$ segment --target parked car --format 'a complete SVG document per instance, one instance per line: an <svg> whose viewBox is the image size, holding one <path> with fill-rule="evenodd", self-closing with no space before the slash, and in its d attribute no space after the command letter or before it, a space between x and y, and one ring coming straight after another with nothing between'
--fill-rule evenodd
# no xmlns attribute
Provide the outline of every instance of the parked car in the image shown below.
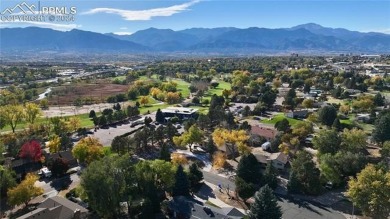
<svg viewBox="0 0 390 219"><path fill-rule="evenodd" d="M38 172L38 175L42 176L40 177L44 177L48 178L52 176L52 172L46 167L41 168Z"/></svg>

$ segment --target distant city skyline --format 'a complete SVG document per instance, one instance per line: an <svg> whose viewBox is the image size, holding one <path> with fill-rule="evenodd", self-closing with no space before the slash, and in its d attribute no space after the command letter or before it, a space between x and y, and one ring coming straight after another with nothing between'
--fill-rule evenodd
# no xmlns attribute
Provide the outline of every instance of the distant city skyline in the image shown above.
<svg viewBox="0 0 390 219"><path fill-rule="evenodd" d="M226 0L184 0L180 1L168 0L155 1L149 0L144 1L134 0L112 0L108 1L98 0L73 0L59 1L55 0L47 1L41 0L39 4L48 6L61 7L76 7L75 21L69 22L60 22L38 21L16 22L1 20L0 27L20 27L33 26L44 27L62 30L78 29L102 33L130 34L134 32L152 27L162 29L180 30L190 28L199 27L203 28L230 27L244 28L253 27L276 28L287 28L306 23L315 23L325 27L340 28L363 32L380 32L390 34L390 1L354 1L350 0L344 1L329 0L325 1L316 0L306 1L293 0L289 1L253 0L249 1ZM0 8L2 13L6 8L13 7L23 1L7 0L2 0ZM37 4L39 1L25 1L30 4Z"/></svg>

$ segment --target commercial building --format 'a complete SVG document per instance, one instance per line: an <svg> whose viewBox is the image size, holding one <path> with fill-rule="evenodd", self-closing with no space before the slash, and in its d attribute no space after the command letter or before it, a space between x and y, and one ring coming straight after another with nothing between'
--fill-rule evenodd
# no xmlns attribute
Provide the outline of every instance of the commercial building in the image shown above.
<svg viewBox="0 0 390 219"><path fill-rule="evenodd" d="M197 111L199 110L197 109L188 108L182 107L168 107L166 108L161 110L166 120L168 120L173 117L178 117L179 119L186 120L192 118L196 119L198 115Z"/></svg>

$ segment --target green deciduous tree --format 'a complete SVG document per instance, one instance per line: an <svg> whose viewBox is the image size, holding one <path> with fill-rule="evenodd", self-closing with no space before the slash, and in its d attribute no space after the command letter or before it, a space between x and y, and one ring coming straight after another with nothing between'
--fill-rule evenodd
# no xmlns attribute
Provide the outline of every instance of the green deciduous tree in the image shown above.
<svg viewBox="0 0 390 219"><path fill-rule="evenodd" d="M318 168L316 166L312 158L311 154L305 151L299 151L296 158L292 161L292 170L296 174L297 178L302 186L301 188L302 192L306 193L307 194L314 194L312 195L319 194L319 193L321 189L320 178L320 172Z"/></svg>
<svg viewBox="0 0 390 219"><path fill-rule="evenodd" d="M289 122L285 117L283 120L276 122L275 127L278 131L282 131L284 132L288 131L290 127Z"/></svg>
<svg viewBox="0 0 390 219"><path fill-rule="evenodd" d="M89 206L97 212L99 216L106 218L116 218L119 216L120 208L120 201L126 201L126 197L125 195L128 190L127 186L132 187L134 183L128 175L132 173L127 172L133 170L133 166L128 158L123 157L121 158L115 156L111 156L91 163L82 174L80 184L88 198Z"/></svg>
<svg viewBox="0 0 390 219"><path fill-rule="evenodd" d="M332 106L325 106L321 108L318 113L318 120L323 124L329 126L331 126L336 118L337 118L337 110Z"/></svg>
<svg viewBox="0 0 390 219"><path fill-rule="evenodd" d="M318 150L320 154L324 154L328 153L333 154L337 153L340 149L341 142L341 138L335 130L323 130L313 139L313 143L314 147Z"/></svg>
<svg viewBox="0 0 390 219"><path fill-rule="evenodd" d="M255 200L250 209L249 215L248 215L250 219L258 219L262 218L273 219L280 219L282 218L282 214L281 207L277 204L277 200L271 188L267 185L266 185L260 189L255 195Z"/></svg>
<svg viewBox="0 0 390 219"><path fill-rule="evenodd" d="M0 166L0 195L4 196L9 188L11 188L15 186L16 185L15 174L13 171L1 165Z"/></svg>
<svg viewBox="0 0 390 219"><path fill-rule="evenodd" d="M342 149L346 151L357 152L358 152L365 148L367 144L366 139L367 137L364 131L356 128L354 128L350 130L346 129L344 129L341 135L342 141Z"/></svg>
<svg viewBox="0 0 390 219"><path fill-rule="evenodd" d="M373 217L374 219L385 218L389 217L390 211L390 172L386 172L381 169L376 168L373 165L369 164L358 174L356 179L352 178L348 183L348 187L347 196L351 199L354 204L362 210L364 214Z"/></svg>
<svg viewBox="0 0 390 219"><path fill-rule="evenodd" d="M350 176L354 176L363 169L366 164L366 160L363 154L348 152L350 151L344 152L340 151L334 155L328 154L324 154L319 157L320 167L321 173L326 179L334 184L339 184L344 181L346 177Z"/></svg>
<svg viewBox="0 0 390 219"><path fill-rule="evenodd" d="M383 142L385 143L383 144L380 152L382 157L384 158L386 157L390 157L390 141L385 141L387 142Z"/></svg>
<svg viewBox="0 0 390 219"><path fill-rule="evenodd" d="M199 129L197 125L195 124L190 127L188 131L185 131L182 135L178 137L174 137L173 140L175 144L181 146L185 147L188 145L190 150L192 151L192 148L193 144L197 143L201 143L203 138L203 131Z"/></svg>

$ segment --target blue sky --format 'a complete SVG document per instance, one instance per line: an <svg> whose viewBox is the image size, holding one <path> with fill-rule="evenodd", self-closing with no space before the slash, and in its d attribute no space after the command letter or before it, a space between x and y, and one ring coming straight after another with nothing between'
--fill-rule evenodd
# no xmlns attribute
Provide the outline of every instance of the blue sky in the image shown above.
<svg viewBox="0 0 390 219"><path fill-rule="evenodd" d="M247 1L233 0L184 0L180 1L152 0L68 0L64 1L58 0L47 1L41 0L40 4L46 6L55 6L78 7L74 22L10 22L0 21L0 27L33 26L40 26L63 30L75 28L91 31L105 33L111 32L125 34L152 27L178 30L195 27L211 28L216 27L232 27L245 28L250 27L283 28L306 23L316 23L328 27L339 27L366 32L371 31L382 32L390 34L390 1L360 0L350 0L344 1L332 0L324 1L316 0L304 1L292 0L288 1L254 0ZM23 1L15 0L1 0L0 6L1 12L6 8L14 6ZM37 4L38 1L26 0L30 4Z"/></svg>

